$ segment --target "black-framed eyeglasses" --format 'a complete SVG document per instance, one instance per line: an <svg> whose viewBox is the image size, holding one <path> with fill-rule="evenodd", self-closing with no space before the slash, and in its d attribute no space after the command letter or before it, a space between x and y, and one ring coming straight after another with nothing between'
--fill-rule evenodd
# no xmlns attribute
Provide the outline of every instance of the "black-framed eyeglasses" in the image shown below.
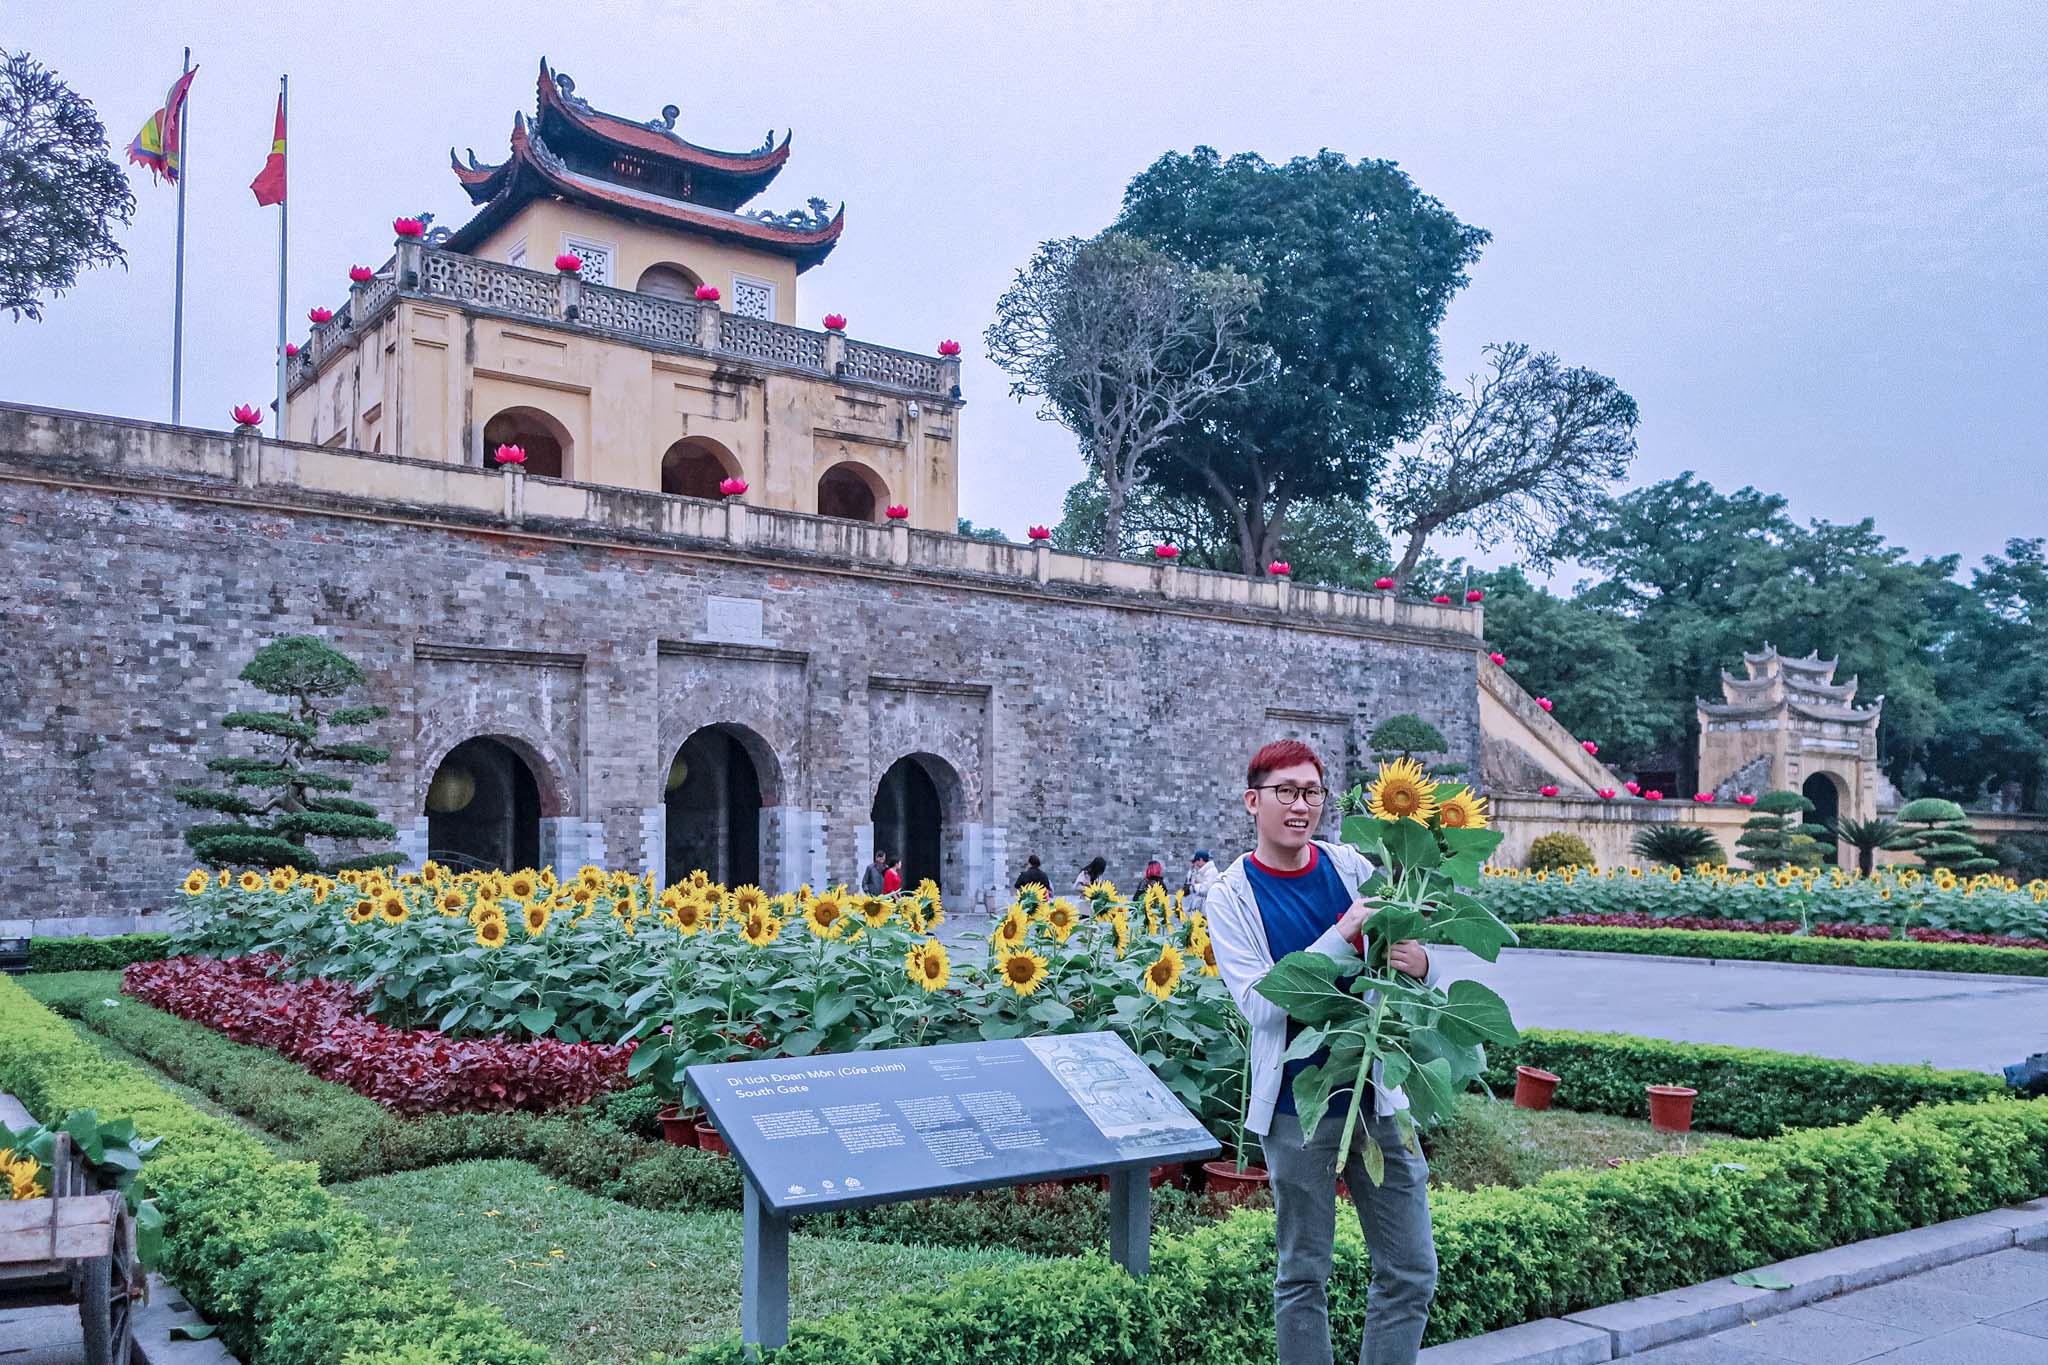
<svg viewBox="0 0 2048 1365"><path fill-rule="evenodd" d="M1257 791L1271 790L1281 804L1290 806L1298 799L1304 800L1311 808L1323 807L1329 790L1321 786L1304 787L1289 783L1256 786L1250 789Z"/></svg>

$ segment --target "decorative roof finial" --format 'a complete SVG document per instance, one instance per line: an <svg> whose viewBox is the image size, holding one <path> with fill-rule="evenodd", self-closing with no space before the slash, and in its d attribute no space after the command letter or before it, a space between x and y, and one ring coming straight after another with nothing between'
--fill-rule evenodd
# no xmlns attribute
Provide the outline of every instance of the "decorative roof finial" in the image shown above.
<svg viewBox="0 0 2048 1365"><path fill-rule="evenodd" d="M680 112L678 106L670 104L661 107L661 118L663 128L672 131Z"/></svg>

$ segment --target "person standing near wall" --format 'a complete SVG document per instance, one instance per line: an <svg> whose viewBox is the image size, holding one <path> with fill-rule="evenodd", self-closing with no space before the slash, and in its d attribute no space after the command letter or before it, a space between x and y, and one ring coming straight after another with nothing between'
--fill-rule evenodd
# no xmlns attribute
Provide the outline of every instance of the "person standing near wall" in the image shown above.
<svg viewBox="0 0 2048 1365"><path fill-rule="evenodd" d="M1052 889L1050 881L1043 869L1038 855L1032 854L1027 857L1027 865L1015 880L1014 886L1020 890L1029 885L1036 885L1043 888L1049 897Z"/></svg>
<svg viewBox="0 0 2048 1365"><path fill-rule="evenodd" d="M1191 913L1203 911L1206 905L1208 893L1220 875L1207 850L1198 850L1193 856L1184 886L1184 909Z"/></svg>
<svg viewBox="0 0 2048 1365"><path fill-rule="evenodd" d="M1073 888L1077 895L1085 895L1088 887L1096 882L1101 880L1107 865L1105 857L1097 856L1082 868L1076 877Z"/></svg>
<svg viewBox="0 0 2048 1365"><path fill-rule="evenodd" d="M859 890L863 895L877 895L884 894L884 885L889 864L889 856L886 850L876 849L872 863L862 869Z"/></svg>
<svg viewBox="0 0 2048 1365"><path fill-rule="evenodd" d="M900 859L892 858L888 862L883 878L882 895L895 894L901 890L903 882Z"/></svg>

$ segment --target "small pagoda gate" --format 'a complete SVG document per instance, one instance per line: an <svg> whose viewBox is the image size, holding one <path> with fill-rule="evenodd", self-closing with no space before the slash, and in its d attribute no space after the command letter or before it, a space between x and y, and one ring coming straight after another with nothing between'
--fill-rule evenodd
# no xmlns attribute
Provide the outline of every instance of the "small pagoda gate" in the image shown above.
<svg viewBox="0 0 2048 1365"><path fill-rule="evenodd" d="M1803 658L1787 658L1766 642L1762 653L1743 653L1746 677L1722 671L1723 701L1698 700L1700 786L1725 800L1745 791L1797 790L1813 801L1817 810L1806 819L1833 824L1837 818L1870 819L1876 814L1881 778L1876 747L1883 697L1868 705L1856 706L1857 678L1835 682L1836 660L1820 660L1817 651Z"/></svg>

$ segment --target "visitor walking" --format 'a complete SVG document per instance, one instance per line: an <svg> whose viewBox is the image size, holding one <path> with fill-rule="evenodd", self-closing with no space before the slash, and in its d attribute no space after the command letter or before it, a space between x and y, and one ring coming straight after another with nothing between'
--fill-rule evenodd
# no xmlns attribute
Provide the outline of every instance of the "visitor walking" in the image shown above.
<svg viewBox="0 0 2048 1365"><path fill-rule="evenodd" d="M1027 886L1035 885L1041 887L1049 896L1052 889L1049 879L1043 870L1039 856L1031 853L1027 858L1026 868L1017 876L1014 884L1017 889L1021 890Z"/></svg>
<svg viewBox="0 0 2048 1365"><path fill-rule="evenodd" d="M887 895L895 894L901 890L903 883L900 858L891 858L888 863L883 879L882 894Z"/></svg>
<svg viewBox="0 0 2048 1365"><path fill-rule="evenodd" d="M1219 878L1220 874L1207 850L1199 850L1193 855L1183 889L1184 893L1183 908L1191 913L1204 911L1209 890Z"/></svg>
<svg viewBox="0 0 2048 1365"><path fill-rule="evenodd" d="M1335 1226L1336 1153L1349 1090L1335 1094L1312 1139L1305 1139L1290 1090L1293 1076L1328 1059L1329 1050L1283 1065L1281 1058L1299 1027L1254 989L1278 959L1302 949L1317 951L1357 969L1364 925L1375 909L1354 894L1373 872L1372 864L1345 844L1313 839L1328 796L1320 758L1300 741L1281 740L1262 747L1249 763L1243 800L1254 826L1255 848L1222 872L1207 894L1209 931L1220 974L1251 1030L1246 1129L1260 1138L1275 1200L1277 1256L1275 1307L1277 1358L1281 1365L1331 1365L1333 1357L1327 1302ZM1372 1100L1343 1171L1369 1251L1371 1275L1359 1365L1412 1365L1418 1356L1436 1286L1437 1264L1428 1200L1426 1160L1406 1148L1394 1115L1408 1106L1401 1089L1382 1087L1374 1070ZM1392 946L1391 967L1427 981L1435 970L1424 947L1411 940ZM1384 1156L1384 1180L1376 1186L1367 1172L1360 1143L1375 1141Z"/></svg>
<svg viewBox="0 0 2048 1365"><path fill-rule="evenodd" d="M889 865L889 855L884 849L876 849L872 863L862 869L859 888L860 892L865 895L879 895L884 893L884 886Z"/></svg>
<svg viewBox="0 0 2048 1365"><path fill-rule="evenodd" d="M1084 866L1075 878L1073 889L1077 895L1085 895L1089 886L1101 880L1107 865L1105 857L1097 856Z"/></svg>

